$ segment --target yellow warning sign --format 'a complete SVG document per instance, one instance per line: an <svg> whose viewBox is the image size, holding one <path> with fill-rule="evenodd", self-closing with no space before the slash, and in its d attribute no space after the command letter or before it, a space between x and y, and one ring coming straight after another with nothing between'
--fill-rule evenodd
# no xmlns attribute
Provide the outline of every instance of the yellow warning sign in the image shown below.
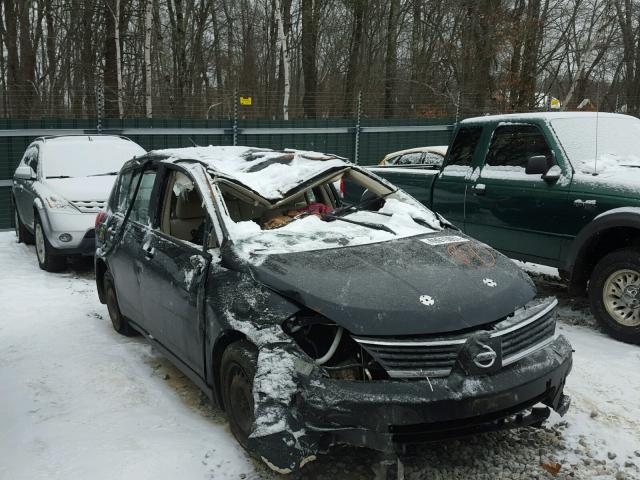
<svg viewBox="0 0 640 480"><path fill-rule="evenodd" d="M252 104L252 97L246 97L240 96L240 105L247 106L251 106Z"/></svg>
<svg viewBox="0 0 640 480"><path fill-rule="evenodd" d="M561 104L560 100L554 97L552 97L550 103L551 110L552 109L560 109L561 105Z"/></svg>

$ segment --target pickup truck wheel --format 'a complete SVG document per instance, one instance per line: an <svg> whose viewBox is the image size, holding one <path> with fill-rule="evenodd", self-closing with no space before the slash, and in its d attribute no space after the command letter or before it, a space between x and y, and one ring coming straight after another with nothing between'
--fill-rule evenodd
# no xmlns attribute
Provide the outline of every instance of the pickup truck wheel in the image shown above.
<svg viewBox="0 0 640 480"><path fill-rule="evenodd" d="M244 339L228 346L222 357L221 366L221 384L223 401L232 433L243 448L247 449L249 436L253 428L254 418L253 383L256 370L258 353L255 347Z"/></svg>
<svg viewBox="0 0 640 480"><path fill-rule="evenodd" d="M107 308L114 330L120 334L126 336L133 336L138 333L130 326L127 318L121 313L118 302L113 278L109 271L105 271L103 279L103 286Z"/></svg>
<svg viewBox="0 0 640 480"><path fill-rule="evenodd" d="M28 231L26 227L22 222L17 209L14 205L14 219L15 231L18 243L33 244L34 242L33 235Z"/></svg>
<svg viewBox="0 0 640 480"><path fill-rule="evenodd" d="M589 294L591 307L593 314L607 332L613 337L626 342L640 344L640 251L633 249L626 249L613 252L602 258L595 267L591 276L589 287Z"/></svg>
<svg viewBox="0 0 640 480"><path fill-rule="evenodd" d="M35 221L35 238L36 254L40 268L49 272L58 272L64 270L66 266L66 257L54 253L53 248L46 237L40 218L36 216Z"/></svg>

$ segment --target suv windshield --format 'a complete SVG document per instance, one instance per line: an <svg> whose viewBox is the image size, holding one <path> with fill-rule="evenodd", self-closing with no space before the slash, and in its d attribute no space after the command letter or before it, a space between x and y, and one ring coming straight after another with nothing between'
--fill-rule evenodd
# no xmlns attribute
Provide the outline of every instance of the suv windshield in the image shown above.
<svg viewBox="0 0 640 480"><path fill-rule="evenodd" d="M94 137L91 141L86 137L80 137L76 139L66 139L62 141L51 141L45 143L42 167L45 177L49 178L56 177L63 178L86 177L96 175L117 174L124 163L136 155L142 155L146 152L138 145L133 142L120 139Z"/></svg>
<svg viewBox="0 0 640 480"><path fill-rule="evenodd" d="M602 172L624 166L640 167L640 120L632 117L622 116L613 116L603 114L581 117L551 119L551 124L575 170L579 172L588 173Z"/></svg>

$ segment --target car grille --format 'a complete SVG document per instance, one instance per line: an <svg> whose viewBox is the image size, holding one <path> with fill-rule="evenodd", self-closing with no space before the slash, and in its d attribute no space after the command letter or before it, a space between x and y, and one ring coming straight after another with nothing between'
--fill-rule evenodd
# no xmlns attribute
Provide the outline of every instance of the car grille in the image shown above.
<svg viewBox="0 0 640 480"><path fill-rule="evenodd" d="M554 312L557 303L556 299L532 312L530 316L518 321L508 318L489 327L462 335L443 336L408 340L391 338L353 337L387 372L393 378L441 377L449 375L456 361L459 351L470 336L483 331L488 332L492 338L499 337L502 344L502 365L506 366L515 362L550 343L554 336L556 323Z"/></svg>
<svg viewBox="0 0 640 480"><path fill-rule="evenodd" d="M106 201L88 200L90 201L81 201L71 201L71 204L79 210L84 213L97 213L106 205Z"/></svg>

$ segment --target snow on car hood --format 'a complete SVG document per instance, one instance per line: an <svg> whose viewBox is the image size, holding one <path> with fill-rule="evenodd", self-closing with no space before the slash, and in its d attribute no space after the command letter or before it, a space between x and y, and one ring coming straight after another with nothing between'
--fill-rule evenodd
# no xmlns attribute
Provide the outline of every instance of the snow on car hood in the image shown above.
<svg viewBox="0 0 640 480"><path fill-rule="evenodd" d="M240 146L209 146L174 149L156 150L150 153L167 156L171 162L179 159L200 161L209 167L215 174L235 180L254 191L266 199L271 201L281 199L291 190L306 181L334 169L338 170L352 165L344 159L317 152L293 150L278 151Z"/></svg>
<svg viewBox="0 0 640 480"><path fill-rule="evenodd" d="M489 247L459 233L448 231L368 245L286 254L272 254L267 256L262 264L249 266L254 278L283 295L327 317L354 334L372 336L438 334L474 327L496 321L508 315L534 298L536 291L531 279L510 260Z"/></svg>
<svg viewBox="0 0 640 480"><path fill-rule="evenodd" d="M105 201L107 200L117 177L116 175L107 175L105 176L84 177L55 179L46 179L46 184L54 191L70 201Z"/></svg>

